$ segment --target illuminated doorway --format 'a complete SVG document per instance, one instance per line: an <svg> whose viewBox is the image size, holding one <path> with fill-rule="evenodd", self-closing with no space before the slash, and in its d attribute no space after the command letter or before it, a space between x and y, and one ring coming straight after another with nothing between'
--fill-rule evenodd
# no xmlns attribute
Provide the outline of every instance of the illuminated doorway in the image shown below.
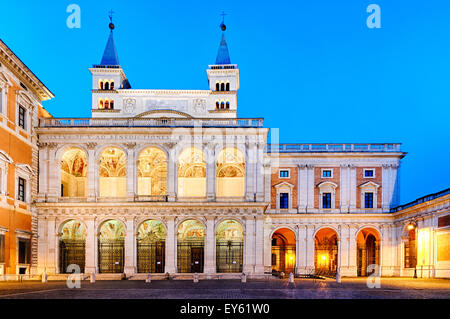
<svg viewBox="0 0 450 319"><path fill-rule="evenodd" d="M379 260L380 250L379 248L380 238L377 231L371 228L363 228L358 234L356 239L357 241L357 275L362 277L370 275L374 273L376 269L379 269L380 265ZM375 265L377 266L370 266Z"/></svg>
<svg viewBox="0 0 450 319"><path fill-rule="evenodd" d="M272 236L272 247L271 251L272 261L272 273L277 274L283 272L286 274L291 273L295 273L296 253L296 239L295 235L293 231L287 228L281 228L274 232Z"/></svg>
<svg viewBox="0 0 450 319"><path fill-rule="evenodd" d="M316 233L315 238L315 274L317 275L333 277L336 276L338 264L338 238L337 234L333 229L329 228L323 228Z"/></svg>

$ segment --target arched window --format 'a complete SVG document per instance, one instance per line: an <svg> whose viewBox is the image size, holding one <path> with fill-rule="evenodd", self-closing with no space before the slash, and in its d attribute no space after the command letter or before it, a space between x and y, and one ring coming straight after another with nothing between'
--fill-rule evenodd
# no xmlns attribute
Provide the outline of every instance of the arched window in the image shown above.
<svg viewBox="0 0 450 319"><path fill-rule="evenodd" d="M216 84L216 91L220 91L220 85L217 81Z"/></svg>
<svg viewBox="0 0 450 319"><path fill-rule="evenodd" d="M225 91L225 84L223 83L221 83L221 91Z"/></svg>
<svg viewBox="0 0 450 319"><path fill-rule="evenodd" d="M234 147L229 147L222 150L217 157L216 178L216 192L218 197L244 197L245 173L245 158L243 152Z"/></svg>
<svg viewBox="0 0 450 319"><path fill-rule="evenodd" d="M126 197L126 155L122 150L116 147L110 147L103 151L100 157L99 178L99 195L102 197Z"/></svg>
<svg viewBox="0 0 450 319"><path fill-rule="evenodd" d="M86 196L87 178L87 158L86 154L82 149L78 148L70 148L63 153L61 160L61 197L82 197Z"/></svg>
<svg viewBox="0 0 450 319"><path fill-rule="evenodd" d="M109 101L107 100L105 100L104 104L104 108L107 109L109 109Z"/></svg>
<svg viewBox="0 0 450 319"><path fill-rule="evenodd" d="M99 89L102 90L104 89L104 84L102 80L100 80L99 83Z"/></svg>
<svg viewBox="0 0 450 319"><path fill-rule="evenodd" d="M229 109L230 107L230 103L228 100L226 103L226 109Z"/></svg>
<svg viewBox="0 0 450 319"><path fill-rule="evenodd" d="M230 84L228 81L226 84L226 91L230 91Z"/></svg>
<svg viewBox="0 0 450 319"><path fill-rule="evenodd" d="M221 103L221 107L219 108L224 109L224 105L225 105L223 101Z"/></svg>
<svg viewBox="0 0 450 319"><path fill-rule="evenodd" d="M202 197L206 196L206 160L203 150L194 147L190 147L181 152L178 159L178 197Z"/></svg>
<svg viewBox="0 0 450 319"><path fill-rule="evenodd" d="M107 90L109 90L109 82L106 81L104 85L104 89Z"/></svg>
<svg viewBox="0 0 450 319"><path fill-rule="evenodd" d="M111 100L110 103L110 109L114 109L114 100Z"/></svg>
<svg viewBox="0 0 450 319"><path fill-rule="evenodd" d="M99 109L103 109L104 107L104 103L102 99L99 99L98 109L99 107Z"/></svg>
<svg viewBox="0 0 450 319"><path fill-rule="evenodd" d="M138 160L138 196L159 196L167 194L167 156L161 149L154 147L145 148L139 155Z"/></svg>
<svg viewBox="0 0 450 319"><path fill-rule="evenodd" d="M110 89L113 90L114 90L114 82L115 81L111 80L110 85Z"/></svg>
<svg viewBox="0 0 450 319"><path fill-rule="evenodd" d="M216 109L219 109L220 103L219 101L216 101Z"/></svg>

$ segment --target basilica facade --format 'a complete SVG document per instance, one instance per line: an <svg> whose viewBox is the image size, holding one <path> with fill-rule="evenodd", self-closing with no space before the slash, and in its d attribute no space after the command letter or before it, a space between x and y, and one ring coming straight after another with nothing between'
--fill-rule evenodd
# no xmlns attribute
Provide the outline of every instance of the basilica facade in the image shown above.
<svg viewBox="0 0 450 319"><path fill-rule="evenodd" d="M290 144L268 143L269 129L264 127L262 118L237 118L237 92L239 88L239 68L230 61L224 26L216 62L207 69L209 88L205 90L161 90L133 89L120 64L113 36L114 25L110 23L110 33L101 62L89 69L92 75L92 118L52 118L37 102L35 110L40 110L31 129L36 136L34 166L30 164L30 182L36 175L35 192L29 196L30 222L30 258L25 272L33 276L47 275L51 278L61 278L74 271L107 279L118 278L140 279L147 275L181 277L196 273L206 278L236 278L244 273L253 278L266 278L283 273L292 273L299 276L399 276L450 277L450 193L448 189L399 207L400 160L406 155L399 144ZM14 271L3 271L4 279ZM10 231L3 226L3 233Z"/></svg>

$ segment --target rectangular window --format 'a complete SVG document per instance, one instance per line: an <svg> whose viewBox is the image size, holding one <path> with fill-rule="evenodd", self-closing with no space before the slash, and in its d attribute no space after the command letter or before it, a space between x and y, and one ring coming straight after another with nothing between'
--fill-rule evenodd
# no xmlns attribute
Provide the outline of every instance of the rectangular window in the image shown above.
<svg viewBox="0 0 450 319"><path fill-rule="evenodd" d="M20 177L18 179L18 200L25 202L26 198L25 194L26 188L26 184L25 179L24 179Z"/></svg>
<svg viewBox="0 0 450 319"><path fill-rule="evenodd" d="M323 193L322 198L322 208L327 209L331 208L331 193Z"/></svg>
<svg viewBox="0 0 450 319"><path fill-rule="evenodd" d="M25 129L26 118L25 115L25 108L19 105L19 113L18 124L21 128Z"/></svg>
<svg viewBox="0 0 450 319"><path fill-rule="evenodd" d="M289 170L280 170L279 175L280 178L289 178Z"/></svg>
<svg viewBox="0 0 450 319"><path fill-rule="evenodd" d="M364 177L374 177L374 171L372 170L364 170Z"/></svg>
<svg viewBox="0 0 450 319"><path fill-rule="evenodd" d="M29 239L19 238L18 245L19 243L18 252L18 263L21 264L29 264L30 262L31 244L31 240Z"/></svg>
<svg viewBox="0 0 450 319"><path fill-rule="evenodd" d="M365 193L365 208L373 208L373 193Z"/></svg>
<svg viewBox="0 0 450 319"><path fill-rule="evenodd" d="M289 194L287 193L280 193L280 209L288 209L289 207Z"/></svg>
<svg viewBox="0 0 450 319"><path fill-rule="evenodd" d="M0 234L0 263L4 263L5 251L4 253L5 243L5 238L4 234Z"/></svg>
<svg viewBox="0 0 450 319"><path fill-rule="evenodd" d="M322 170L322 177L327 178L331 178L332 176L332 171L330 170Z"/></svg>

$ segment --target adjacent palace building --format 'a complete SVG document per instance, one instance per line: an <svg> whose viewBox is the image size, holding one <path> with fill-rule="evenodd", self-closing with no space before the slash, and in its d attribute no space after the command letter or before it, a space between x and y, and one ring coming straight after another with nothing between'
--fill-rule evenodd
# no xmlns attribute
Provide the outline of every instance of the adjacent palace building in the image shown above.
<svg viewBox="0 0 450 319"><path fill-rule="evenodd" d="M240 86L238 66L230 61L223 22L221 40L216 60L206 71L209 84L208 90L169 90L133 89L120 64L113 37L113 23L101 62L89 69L92 75L92 118L53 118L42 106L42 101L53 98L53 94L4 43L0 44L0 281L47 277L56 279L78 270L87 278L93 274L100 278L146 278L150 272L154 277L191 278L194 272L205 278L235 278L244 273L251 278L268 278L274 274L291 273L300 276L365 276L450 277L450 189L427 196L399 207L399 170L404 153L398 144L267 144L268 128L263 127L263 118L237 118L237 92Z"/></svg>

